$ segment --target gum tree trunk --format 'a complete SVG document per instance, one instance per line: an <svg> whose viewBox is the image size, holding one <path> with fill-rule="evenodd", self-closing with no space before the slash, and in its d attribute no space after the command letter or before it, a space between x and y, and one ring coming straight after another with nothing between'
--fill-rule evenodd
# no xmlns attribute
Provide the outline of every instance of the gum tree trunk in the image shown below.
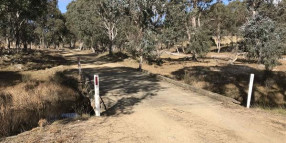
<svg viewBox="0 0 286 143"><path fill-rule="evenodd" d="M139 64L139 71L142 71L143 61L143 56L141 54Z"/></svg>

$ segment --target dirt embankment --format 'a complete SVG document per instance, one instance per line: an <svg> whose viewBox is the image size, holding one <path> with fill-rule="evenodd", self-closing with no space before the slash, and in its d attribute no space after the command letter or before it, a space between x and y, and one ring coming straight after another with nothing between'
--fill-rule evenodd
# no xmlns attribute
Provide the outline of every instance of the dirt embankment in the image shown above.
<svg viewBox="0 0 286 143"><path fill-rule="evenodd" d="M152 64L154 65L144 64L143 69L155 74L159 74L191 85L198 88L202 88L213 92L233 98L239 101L244 105L246 102L250 74L255 73L255 78L252 105L259 106L265 108L286 108L286 61L282 59L280 60L281 64L275 68L271 73L264 71L264 66L256 64L254 61L250 61L241 56L238 59L233 65L228 62L235 56L230 53L210 53L204 58L197 62L190 60L189 55L165 52L161 57L163 61L161 65ZM129 67L138 68L138 64L137 61L130 59L126 59L119 64Z"/></svg>
<svg viewBox="0 0 286 143"><path fill-rule="evenodd" d="M256 143L271 142L284 143L286 140L286 131L285 129L286 121L285 115L269 113L259 109L246 109L238 105L230 104L225 104L220 102L198 94L158 80L136 71L133 67L137 68L137 63L124 56L119 56L116 61L112 61L113 58L106 56L98 57L94 54L72 51L64 51L61 53L68 62L64 65L38 71L32 75L32 79L49 79L48 73L53 75L58 71L68 74L77 73L76 66L76 61L78 56L82 57L82 66L85 71L92 74L96 73L100 75L100 93L107 106L107 110L102 111L103 117L98 118L94 117L84 120L65 120L57 121L48 126L41 128L36 128L30 131L11 137L2 139L3 142L20 142L24 140L31 142L258 142ZM179 60L170 62L165 61L164 66L155 66L145 65L144 68L156 73L164 74L174 78L173 72L186 67L191 68L198 65L193 64L205 64L202 62L183 61ZM26 92L33 92L49 84L43 83L44 85L31 84L36 90ZM9 86L18 87L23 87L15 79ZM30 71L20 72L20 73L25 75L34 73ZM221 66L218 64L212 63L211 60L208 66L216 65L215 67ZM218 72L218 69L210 69L213 70ZM223 71L225 66L221 65ZM198 72L203 70L198 68Z"/></svg>
<svg viewBox="0 0 286 143"><path fill-rule="evenodd" d="M30 142L211 142L215 143L228 142L234 142L269 143L267 142L284 143L286 140L286 129L285 131L286 120L285 116L270 113L257 109L247 109L235 104L226 104L178 87L173 85L153 78L145 74L139 72L133 68L127 67L119 63L106 63L98 59L93 55L85 56L84 56L82 63L83 70L92 74L96 73L100 75L100 93L107 106L107 110L102 110L102 117L92 117L87 120L61 120L43 128L36 128L28 132L1 140L4 142L20 142L24 140Z"/></svg>

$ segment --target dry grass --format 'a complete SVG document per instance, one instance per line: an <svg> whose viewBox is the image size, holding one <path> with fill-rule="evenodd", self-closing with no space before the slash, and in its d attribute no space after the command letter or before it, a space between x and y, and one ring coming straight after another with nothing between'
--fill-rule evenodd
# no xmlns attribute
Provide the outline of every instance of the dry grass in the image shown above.
<svg viewBox="0 0 286 143"><path fill-rule="evenodd" d="M30 129L36 125L41 118L46 119L59 116L62 113L70 111L75 103L73 103L79 99L79 95L76 91L71 88L55 82L54 81L46 82L41 82L29 81L31 82L21 83L15 86L6 88L5 92L0 93L0 127L0 136L5 136L21 132L22 131Z"/></svg>
<svg viewBox="0 0 286 143"><path fill-rule="evenodd" d="M45 103L50 103L55 101L58 102L66 101L71 100L75 100L76 94L72 89L63 86L57 83L51 82L47 82L43 83L39 82L30 82L26 83L22 83L14 87L11 87L6 89L6 93L12 95L13 99L12 98L13 106L13 107L18 109L29 108L35 109L36 108L40 109L46 107L44 107Z"/></svg>
<svg viewBox="0 0 286 143"><path fill-rule="evenodd" d="M90 101L83 97L80 92L78 88L79 87L78 82L73 73L56 72L57 71L50 72L49 73L47 69L44 76L42 73L43 71L36 72L31 75L27 74L18 73L17 79L12 79L18 82L7 81L11 78L4 78L8 80L5 82L10 82L12 83L2 87L0 94L0 137L8 136L17 134L31 129L39 125L39 120L47 120L48 122L53 121L57 119L61 119L61 114L66 113L71 113L75 112L81 115L82 114L90 112ZM16 74L13 72L9 72L6 75ZM38 78L34 77L39 74Z"/></svg>
<svg viewBox="0 0 286 143"><path fill-rule="evenodd" d="M63 113L69 113L76 112L85 113L83 106L85 101L78 88L78 82L76 76L72 73L64 73L64 71L73 68L62 56L58 55L51 51L35 51L21 52L20 54L14 53L4 53L0 54L0 130L0 138L7 136L14 135L38 126L39 120L47 120L48 122L62 118L59 116Z"/></svg>

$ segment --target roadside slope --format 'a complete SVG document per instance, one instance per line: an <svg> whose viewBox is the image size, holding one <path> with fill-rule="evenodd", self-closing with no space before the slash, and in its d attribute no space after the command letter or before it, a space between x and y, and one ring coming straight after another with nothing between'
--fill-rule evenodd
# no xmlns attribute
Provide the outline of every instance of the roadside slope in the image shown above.
<svg viewBox="0 0 286 143"><path fill-rule="evenodd" d="M154 79L131 68L125 67L117 63L92 63L86 62L83 66L83 70L92 74L97 72L100 76L101 82L101 94L109 109L104 112L102 117L93 117L86 120L68 120L58 121L42 129L37 128L19 135L2 140L2 142L100 142L215 142L246 142L269 143L269 142L282 143L286 142L286 117L281 115L272 114L254 109L246 109L240 106L233 104L226 104L184 89L180 88L168 83Z"/></svg>
<svg viewBox="0 0 286 143"><path fill-rule="evenodd" d="M216 101L204 96L200 96L195 93L176 87L168 83L152 80L148 76L139 74L132 70L121 67L107 67L103 65L99 68L94 68L95 71L102 73L102 82L112 74L112 78L124 77L126 83L117 81L108 82L108 85L103 84L104 96L104 100L108 102L109 109L104 116L99 118L93 117L86 121L77 121L67 122L63 121L55 123L47 127L42 131L38 128L14 137L4 140L4 142L17 142L21 141L46 142L60 141L75 142L257 142L261 143L266 142L286 142L286 118L278 115L273 115L269 116L268 113L245 109L236 105L224 105L220 102ZM129 85L131 80L134 87L119 88L117 84ZM131 89L137 87L137 89Z"/></svg>

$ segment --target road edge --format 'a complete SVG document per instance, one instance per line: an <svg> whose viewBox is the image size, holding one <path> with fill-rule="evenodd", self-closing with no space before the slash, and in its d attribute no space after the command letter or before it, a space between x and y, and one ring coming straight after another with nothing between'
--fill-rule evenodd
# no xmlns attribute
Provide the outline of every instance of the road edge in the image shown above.
<svg viewBox="0 0 286 143"><path fill-rule="evenodd" d="M172 84L179 87L192 91L198 93L198 94L203 96L207 96L215 100L222 101L220 102L228 103L241 104L241 102L229 97L224 96L204 89L197 88L188 84L183 83L179 81L166 77L159 74L155 74L150 72L146 70L142 70L141 72L150 76L153 77L158 78L156 79L161 80Z"/></svg>

